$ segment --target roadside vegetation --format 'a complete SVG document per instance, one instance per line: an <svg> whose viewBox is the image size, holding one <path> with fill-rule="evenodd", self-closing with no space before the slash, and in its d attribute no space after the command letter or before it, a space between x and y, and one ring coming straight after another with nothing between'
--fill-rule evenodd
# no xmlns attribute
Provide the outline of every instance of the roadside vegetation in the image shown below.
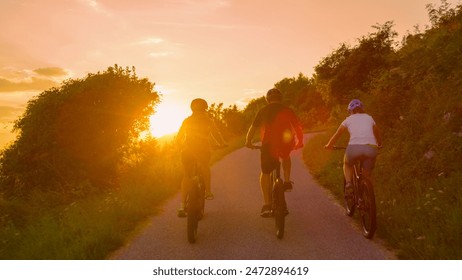
<svg viewBox="0 0 462 280"><path fill-rule="evenodd" d="M462 201L462 163L462 64L462 8L451 9L443 0L441 7L427 6L432 26L422 32L406 35L400 45L393 45L391 25L387 24L379 28L377 32L361 38L356 46L343 46L324 59L316 69L315 82L327 85L328 91L323 91L339 114L332 114L330 123L333 127L309 142L304 152L304 158L314 177L341 201L343 152L322 150L329 138L346 115L346 102L353 97L359 98L366 103L366 111L373 116L384 134L384 147L378 158L374 174L376 198L378 210L378 236L386 240L402 259L462 259L462 253ZM343 140L346 146L346 136Z"/></svg>
<svg viewBox="0 0 462 280"><path fill-rule="evenodd" d="M422 31L418 28L398 41L391 21L373 27L373 32L358 39L356 45L342 44L319 62L312 77L300 74L296 77L282 79L274 85L284 93L284 103L292 107L300 117L306 130L326 130L308 143L304 151L304 159L313 176L341 200L342 152L324 150L323 146L346 114L346 107L351 98L360 98L384 133L384 148L379 156L374 174L378 207L378 235L404 259L462 259L462 208L460 184L462 180L462 24L462 7L451 8L444 0L439 7L427 6L431 24ZM122 68L116 65L102 72L90 74L86 78L65 81L60 87L47 90L29 101L26 111L15 123L16 141L4 148L0 155L0 259L103 259L126 242L141 227L148 217L157 213L164 200L178 192L181 176L178 147L171 141L140 136L149 128L149 117L161 101L152 82L138 77L134 68ZM245 133L255 113L266 104L263 96L253 100L243 109L211 103L209 113L230 145L227 149L216 153L215 161L242 145Z"/></svg>

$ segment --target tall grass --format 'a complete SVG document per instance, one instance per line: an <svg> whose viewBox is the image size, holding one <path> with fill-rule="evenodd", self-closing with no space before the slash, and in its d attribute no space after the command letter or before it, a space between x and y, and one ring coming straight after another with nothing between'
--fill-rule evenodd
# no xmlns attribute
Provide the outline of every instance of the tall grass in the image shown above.
<svg viewBox="0 0 462 280"><path fill-rule="evenodd" d="M69 202L61 196L51 193L35 193L26 201L10 201L0 200L0 259L21 260L25 259L36 260L85 260L104 259L112 252L122 246L129 238L140 230L147 218L159 212L162 202L178 191L182 172L180 163L179 152L167 145L157 153L155 157L139 163L125 172L122 177L120 187L99 193L95 193L80 199ZM230 142L228 147L215 152L212 161L216 162L225 155L238 147L242 146L243 139L239 138Z"/></svg>
<svg viewBox="0 0 462 280"><path fill-rule="evenodd" d="M26 222L21 226L10 223L0 231L0 237L3 242L0 252L0 259L103 259L111 251L116 249L124 243L127 237L146 217L155 214L158 209L158 204L177 189L178 181L171 185L160 185L154 179L153 184L133 184L128 182L118 189L73 202L72 204L46 209L42 209L37 213L29 215Z"/></svg>
<svg viewBox="0 0 462 280"><path fill-rule="evenodd" d="M462 179L462 172L455 172L447 177L443 175L428 180L413 176L412 166L395 166L394 162L390 159L386 149L377 157L377 164L373 174L377 206L377 215L378 223L377 236L386 240L389 246L397 250L399 259L462 259L462 204L460 200L462 193L460 186ZM340 203L343 203L342 183L343 177L342 169L343 159L343 151L326 151L323 147L333 131L322 133L309 141L304 151L304 158L305 162L318 182L333 193Z"/></svg>

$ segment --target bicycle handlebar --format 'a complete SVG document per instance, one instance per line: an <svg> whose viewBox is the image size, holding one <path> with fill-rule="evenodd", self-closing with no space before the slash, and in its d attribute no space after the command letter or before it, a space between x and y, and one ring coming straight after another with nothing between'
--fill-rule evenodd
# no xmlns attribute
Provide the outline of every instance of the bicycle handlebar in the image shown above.
<svg viewBox="0 0 462 280"><path fill-rule="evenodd" d="M261 150L262 147L259 145L252 145L248 146L245 146L251 149L253 149L256 150L254 149Z"/></svg>
<svg viewBox="0 0 462 280"><path fill-rule="evenodd" d="M348 147L340 146L334 146L333 145L332 150L344 150ZM381 148L382 150L382 146L377 146L373 145L371 146L375 147L380 150Z"/></svg>
<svg viewBox="0 0 462 280"><path fill-rule="evenodd" d="M226 144L222 144L224 145L211 145L211 149L213 150L217 150L226 148L229 146Z"/></svg>

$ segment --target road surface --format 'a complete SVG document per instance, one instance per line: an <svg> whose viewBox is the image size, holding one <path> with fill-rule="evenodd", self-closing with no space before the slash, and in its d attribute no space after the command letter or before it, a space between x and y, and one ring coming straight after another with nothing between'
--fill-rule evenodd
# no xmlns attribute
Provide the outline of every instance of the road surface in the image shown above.
<svg viewBox="0 0 462 280"><path fill-rule="evenodd" d="M326 190L315 182L303 163L300 150L292 153L292 179L295 183L293 192L285 194L290 213L286 218L286 228L283 240L276 239L274 219L259 217L262 201L259 185L259 151L243 148L234 152L213 166L212 171L212 184L215 200L206 201L206 215L199 225L198 239L195 244L188 244L186 232L186 219L177 217L176 213L179 202L179 194L164 204L160 214L151 218L145 229L125 246L114 253L110 259L141 260L273 260L277 259L286 260L336 260L395 259L393 253L385 249L377 239L369 240L363 237L356 223L344 214L343 206L334 201Z"/></svg>

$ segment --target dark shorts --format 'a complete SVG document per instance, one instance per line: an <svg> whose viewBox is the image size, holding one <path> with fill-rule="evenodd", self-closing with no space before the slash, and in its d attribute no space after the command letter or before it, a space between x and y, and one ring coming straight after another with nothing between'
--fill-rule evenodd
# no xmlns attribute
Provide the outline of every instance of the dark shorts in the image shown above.
<svg viewBox="0 0 462 280"><path fill-rule="evenodd" d="M277 145L279 146L267 144L263 144L261 150L261 169L262 173L267 174L271 173L278 165L280 157L282 159L288 158L294 146L292 144L288 145Z"/></svg>
<svg viewBox="0 0 462 280"><path fill-rule="evenodd" d="M208 150L195 150L190 148L182 151L181 156L184 169L185 175L190 177L194 175L194 165L196 162L202 166L208 166L210 162L211 156L211 152Z"/></svg>
<svg viewBox="0 0 462 280"><path fill-rule="evenodd" d="M361 160L363 163L363 168L367 170L372 171L375 165L377 154L377 150L375 147L368 145L348 145L344 157L344 162L348 165L352 166L356 161Z"/></svg>

